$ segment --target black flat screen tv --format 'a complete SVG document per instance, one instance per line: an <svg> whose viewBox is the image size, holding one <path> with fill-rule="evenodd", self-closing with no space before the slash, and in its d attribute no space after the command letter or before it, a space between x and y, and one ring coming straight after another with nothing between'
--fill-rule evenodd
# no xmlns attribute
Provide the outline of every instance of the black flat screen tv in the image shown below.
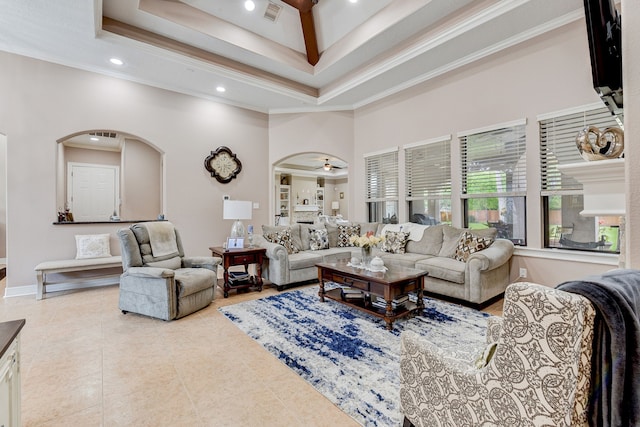
<svg viewBox="0 0 640 427"><path fill-rule="evenodd" d="M615 114L621 114L623 108L622 83L621 19L613 0L584 0L585 14L590 53L593 83L594 88L609 108Z"/></svg>

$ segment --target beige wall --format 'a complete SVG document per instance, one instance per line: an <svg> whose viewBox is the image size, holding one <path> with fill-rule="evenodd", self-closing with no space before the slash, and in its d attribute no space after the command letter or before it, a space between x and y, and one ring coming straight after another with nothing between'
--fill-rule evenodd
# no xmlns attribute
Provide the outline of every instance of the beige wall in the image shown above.
<svg viewBox="0 0 640 427"><path fill-rule="evenodd" d="M136 220L157 218L163 211L161 195L163 178L162 171L162 154L144 142L134 139L126 138L122 159L122 172L121 191L122 197L120 215L122 219Z"/></svg>
<svg viewBox="0 0 640 427"><path fill-rule="evenodd" d="M283 114L271 115L269 119L269 164L272 165L289 156L296 153L312 153L322 152L331 157L338 157L349 164L349 177L354 176L358 171L352 171L351 166L353 158L354 116L352 112L319 112L317 113ZM270 187L274 188L274 173L270 173ZM295 204L295 193L292 193L292 203ZM273 216L274 210L273 203L270 208Z"/></svg>
<svg viewBox="0 0 640 427"><path fill-rule="evenodd" d="M459 200L458 132L525 118L527 123L529 187L528 192L528 242L533 251L542 247L538 176L538 131L536 117L541 114L600 101L592 87L585 24L580 20L563 28L369 106L350 112L330 112L266 115L124 81L0 52L0 92L9 102L0 103L0 133L7 135L7 224L8 288L35 284L33 268L40 261L75 256L74 234L115 232L120 224L55 226L55 140L83 129L114 129L139 136L164 151L166 160L164 197L167 217L180 228L188 254L205 254L209 245L222 243L232 222L222 220L222 195L261 203L250 223L256 226L269 223L275 212L273 163L300 152L323 152L349 162L348 209L350 220L365 220L363 154L452 134L454 200ZM527 255L525 250L513 259L512 279L521 265L529 270L529 280L552 285L558 282L612 269L612 261L567 261ZM205 156L222 144L230 147L243 162L243 173L228 185L218 184L202 167ZM625 97L638 94L638 81L628 83L640 67L637 49L625 59ZM640 223L637 193L629 183L629 199L636 212L629 215L631 233L636 233ZM638 5L628 0L622 2L629 23L638 21ZM626 100L626 120L638 116L638 95L633 101ZM453 203L453 224L461 223L460 204ZM637 182L639 172L629 168L627 173ZM638 42L625 36L626 49ZM631 124L627 130L627 142L634 130ZM114 254L120 252L113 237ZM402 202L401 218L407 216Z"/></svg>
<svg viewBox="0 0 640 427"><path fill-rule="evenodd" d="M640 247L637 243L640 239L640 188L638 184L640 180L640 167L631 167L640 164L640 148L638 144L640 140L640 123L638 119L640 115L640 37L637 29L640 28L640 3L636 0L622 0L623 54L623 74L625 125L625 135L626 191L627 195L626 202L626 267L640 269ZM624 29L631 29L629 32Z"/></svg>
<svg viewBox="0 0 640 427"><path fill-rule="evenodd" d="M0 258L6 258L6 136L0 132Z"/></svg>
<svg viewBox="0 0 640 427"><path fill-rule="evenodd" d="M0 92L6 102L0 103L0 133L7 135L7 228L8 288L35 284L34 266L41 261L75 257L75 234L111 233L112 254L120 253L115 233L123 224L89 225L54 225L56 208L56 140L83 129L111 129L135 135L153 144L166 154L165 177L166 217L180 229L186 252L191 255L207 255L209 246L222 244L232 224L222 220L222 196L227 193L234 199L251 200L261 204L248 223L259 225L268 222L269 188L265 178L272 172L264 159L268 158L268 117L263 114L100 75L6 53L0 53ZM238 178L225 185L217 182L203 167L205 157L220 145L229 146L242 162L244 168Z"/></svg>
<svg viewBox="0 0 640 427"><path fill-rule="evenodd" d="M539 134L537 120L538 115L600 101L592 86L586 28L582 20L510 49L504 54L496 55L440 78L356 111L355 118L355 139L353 169L356 173L351 176L354 217L361 218L366 216L364 197L365 191L364 175L360 173L364 166L363 155L393 147L400 147L400 177L404 176L402 145L452 134L452 217L454 224L460 226L462 221L460 197L459 132L476 129L526 118L528 183L527 196L527 236L529 248L543 247L540 216L541 212L539 174ZM587 272L603 272L613 267L608 264L591 263L586 269L586 263L567 261L562 262L539 259L524 262L514 257L515 268L522 262L530 265L529 277L545 284L555 284L562 278L574 278L582 276ZM400 203L400 218L407 219L405 204ZM554 264L554 274L549 274L546 265ZM512 272L512 278L517 278L517 267ZM401 179L401 195L405 187Z"/></svg>

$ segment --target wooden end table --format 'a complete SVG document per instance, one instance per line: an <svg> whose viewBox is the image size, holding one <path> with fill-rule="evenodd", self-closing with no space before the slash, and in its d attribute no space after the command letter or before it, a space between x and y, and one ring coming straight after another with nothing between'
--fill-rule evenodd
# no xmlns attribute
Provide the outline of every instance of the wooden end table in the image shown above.
<svg viewBox="0 0 640 427"><path fill-rule="evenodd" d="M248 247L231 249L226 249L222 247L209 247L213 256L222 258L222 263L224 270L224 298L227 298L230 290L246 289L252 287L258 287L258 291L262 291L263 283L261 275L263 259L266 253L266 249L257 247ZM248 272L248 264L256 264L256 276L251 276L248 282L236 285L231 285L229 279L229 267L234 266L244 265L245 272Z"/></svg>
<svg viewBox="0 0 640 427"><path fill-rule="evenodd" d="M421 312L424 308L423 294L424 284L424 278L429 274L425 271L406 267L391 266L386 272L374 272L349 266L346 259L331 263L322 263L316 264L318 271L318 279L320 283L319 297L321 302L325 302L325 297L384 319L388 330L393 330L393 321L399 318L412 315L416 312ZM325 282L332 282L360 290L366 294L382 297L386 303L385 309L376 308L365 301L342 301L340 288L325 291ZM393 308L393 300L399 296L410 292L417 292L417 303L407 302L401 307Z"/></svg>

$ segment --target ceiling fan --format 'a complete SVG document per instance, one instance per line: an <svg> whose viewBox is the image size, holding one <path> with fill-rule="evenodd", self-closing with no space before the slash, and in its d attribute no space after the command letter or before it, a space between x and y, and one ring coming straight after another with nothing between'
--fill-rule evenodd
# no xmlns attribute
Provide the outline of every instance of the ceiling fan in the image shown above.
<svg viewBox="0 0 640 427"><path fill-rule="evenodd" d="M341 167L333 165L330 163L328 158L326 158L325 161L324 165L321 166L315 169L321 169L321 168L327 172L332 170L333 169L342 169Z"/></svg>
<svg viewBox="0 0 640 427"><path fill-rule="evenodd" d="M312 65L316 65L319 60L319 55L316 32L312 11L313 6L317 4L319 0L281 0L285 3L293 7L299 11L303 34L307 55L308 62Z"/></svg>

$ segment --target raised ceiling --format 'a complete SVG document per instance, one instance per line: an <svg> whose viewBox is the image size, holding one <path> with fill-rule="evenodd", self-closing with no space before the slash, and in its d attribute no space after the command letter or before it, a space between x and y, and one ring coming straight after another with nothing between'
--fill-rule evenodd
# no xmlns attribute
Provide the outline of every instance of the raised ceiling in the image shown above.
<svg viewBox="0 0 640 427"><path fill-rule="evenodd" d="M122 78L166 89L269 113L355 109L478 60L579 19L583 19L583 0L368 0L319 0L312 8L320 60L314 66L308 63L299 12L289 4L304 0L254 0L256 7L252 13L243 8L244 0L28 0L0 0L0 49L6 51ZM268 8L279 12L275 21L264 18ZM125 64L119 67L108 63L111 57L121 58ZM216 92L218 86L226 87L224 93Z"/></svg>

